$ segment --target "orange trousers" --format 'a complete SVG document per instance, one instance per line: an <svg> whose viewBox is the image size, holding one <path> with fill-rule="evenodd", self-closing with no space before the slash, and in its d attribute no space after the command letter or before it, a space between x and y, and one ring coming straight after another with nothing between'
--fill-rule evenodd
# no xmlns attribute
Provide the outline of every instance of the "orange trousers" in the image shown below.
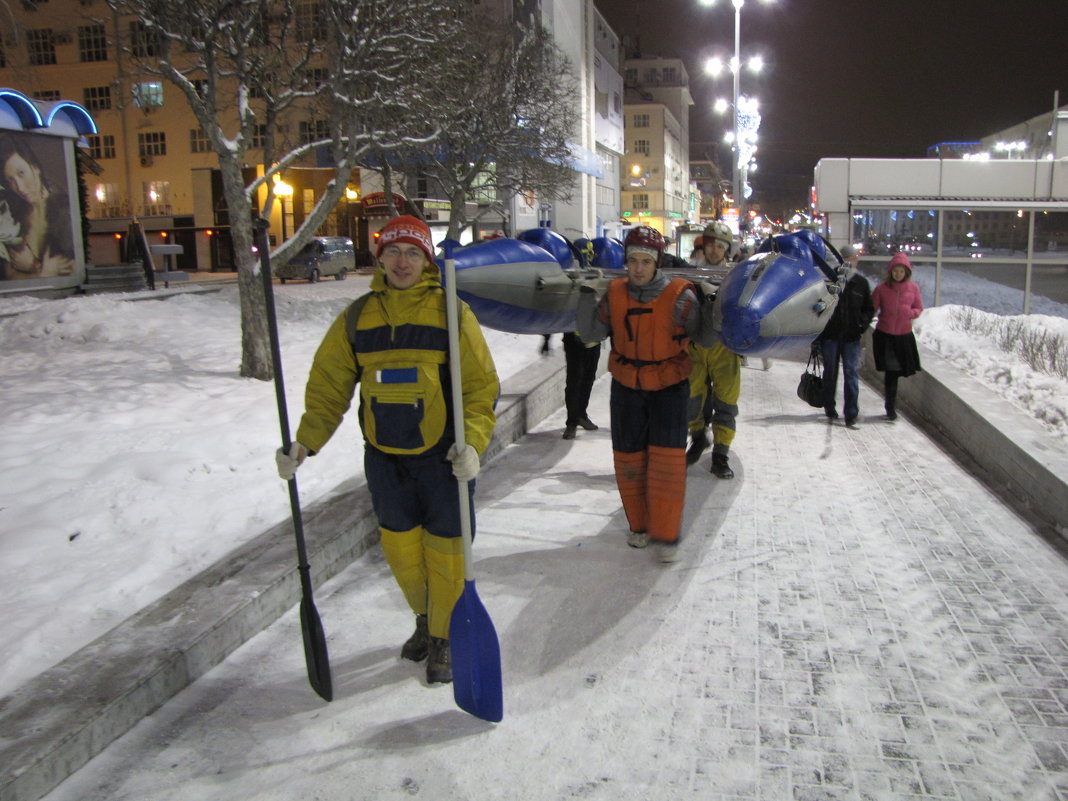
<svg viewBox="0 0 1068 801"><path fill-rule="evenodd" d="M685 497L687 424L688 381L655 391L635 390L613 381L610 401L614 464L617 484L630 530L647 532L652 540L674 542L678 540Z"/></svg>

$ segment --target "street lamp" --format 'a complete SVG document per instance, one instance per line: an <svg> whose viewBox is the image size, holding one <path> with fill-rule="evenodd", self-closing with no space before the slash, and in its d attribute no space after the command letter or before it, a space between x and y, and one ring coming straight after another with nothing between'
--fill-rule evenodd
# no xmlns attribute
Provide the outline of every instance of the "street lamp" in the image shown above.
<svg viewBox="0 0 1068 801"><path fill-rule="evenodd" d="M744 99L740 95L740 77L742 62L740 52L741 11L746 0L730 0L735 10L734 55L729 65L733 74L732 181L735 204L738 210L740 225L744 218L745 190L743 184L750 160L755 149L755 128L752 132L752 151L743 157L743 149L745 134L740 128L740 121L744 121L748 113L742 106ZM721 59L711 59L706 65L706 71L714 77L722 72L723 66ZM758 73L763 67L763 60L759 56L749 59L748 67ZM702 5L712 6L717 0L700 0ZM759 114L756 119L759 126ZM755 114L755 99L753 109Z"/></svg>
<svg viewBox="0 0 1068 801"><path fill-rule="evenodd" d="M287 210L286 205L292 202L292 198L294 191L292 186L281 180L279 176L275 174L274 179L274 194L281 199L280 205L281 219L281 242L285 242L287 238L286 223Z"/></svg>

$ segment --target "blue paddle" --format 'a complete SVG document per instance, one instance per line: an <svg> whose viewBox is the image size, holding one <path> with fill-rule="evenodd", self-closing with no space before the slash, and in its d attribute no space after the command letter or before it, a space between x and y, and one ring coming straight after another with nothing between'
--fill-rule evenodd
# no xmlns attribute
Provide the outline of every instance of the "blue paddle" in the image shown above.
<svg viewBox="0 0 1068 801"><path fill-rule="evenodd" d="M499 642L492 622L477 593L473 571L472 532L468 482L457 482L463 547L465 579L463 592L454 607L450 621L450 642L452 661L454 698L460 708L478 718L498 723L503 717L503 696ZM446 312L449 342L449 361L456 448L461 451L465 446L464 413L459 342L459 306L456 294L455 260L446 257Z"/></svg>

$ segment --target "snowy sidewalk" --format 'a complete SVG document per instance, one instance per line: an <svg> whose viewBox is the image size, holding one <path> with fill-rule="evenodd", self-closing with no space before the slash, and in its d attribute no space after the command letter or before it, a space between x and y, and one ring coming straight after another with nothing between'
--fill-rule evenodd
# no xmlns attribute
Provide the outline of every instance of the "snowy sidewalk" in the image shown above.
<svg viewBox="0 0 1068 801"><path fill-rule="evenodd" d="M47 796L50 801L105 799L329 799L697 799L1068 799L1068 565L1061 553L905 419L893 425L874 418L855 431L829 424L794 397L798 367L776 362L769 372L745 369L732 482L710 477L707 454L689 473L681 562L661 566L651 552L627 548L607 428L561 441L562 412L497 457L479 478L475 578L502 642L506 718L494 726L456 710L450 688L425 686L422 668L397 658L412 621L377 549L316 590L334 670L335 702L326 705L308 688L295 608ZM607 376L596 385L590 417L607 425ZM862 413L881 406L872 389L863 386Z"/></svg>

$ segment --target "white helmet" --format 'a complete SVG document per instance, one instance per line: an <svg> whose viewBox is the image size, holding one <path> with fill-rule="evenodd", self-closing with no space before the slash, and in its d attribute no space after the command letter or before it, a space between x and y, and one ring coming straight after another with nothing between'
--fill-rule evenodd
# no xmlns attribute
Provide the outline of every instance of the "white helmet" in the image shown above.
<svg viewBox="0 0 1068 801"><path fill-rule="evenodd" d="M715 239L722 241L726 244L729 250L733 242L733 236L729 227L725 222L717 220L707 224L703 232L703 236L704 240Z"/></svg>

